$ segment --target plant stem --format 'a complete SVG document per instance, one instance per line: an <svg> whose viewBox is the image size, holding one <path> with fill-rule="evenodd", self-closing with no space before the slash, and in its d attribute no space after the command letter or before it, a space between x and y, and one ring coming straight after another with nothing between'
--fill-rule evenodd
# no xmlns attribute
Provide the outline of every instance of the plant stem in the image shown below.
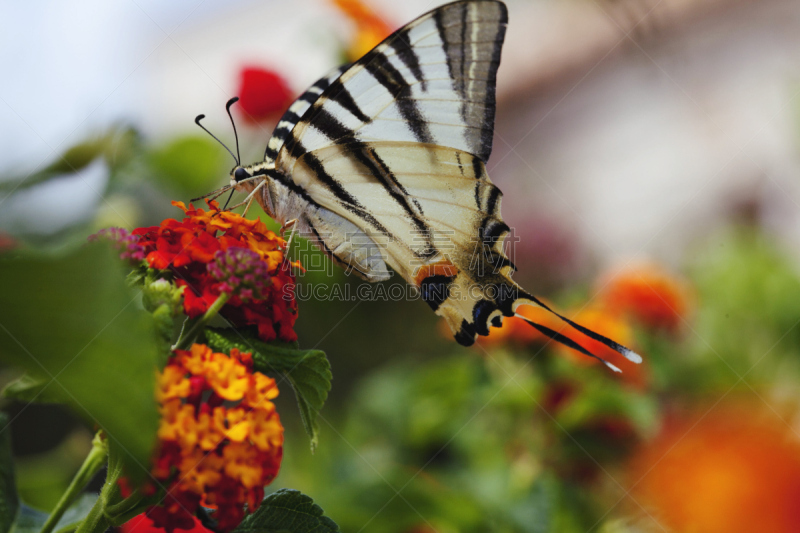
<svg viewBox="0 0 800 533"><path fill-rule="evenodd" d="M173 349L187 349L199 332L212 318L218 314L221 309L230 298L230 294L226 293L221 293L219 296L202 317L194 323L185 335L182 333L180 337L173 347Z"/></svg>
<svg viewBox="0 0 800 533"><path fill-rule="evenodd" d="M80 524L75 532L76 533L103 533L111 524L105 513L105 509L106 497L105 499L102 493L91 509L88 514Z"/></svg>
<svg viewBox="0 0 800 533"><path fill-rule="evenodd" d="M120 451L116 446L112 446L109 451L108 458L108 465L106 479L97 500L87 515L79 525L75 533L104 533L111 525L122 525L113 523L115 519L122 519L118 516L110 516L109 510L121 511L126 510L133 516L143 511L141 493L135 492L129 499L121 500L119 481L124 473L124 467L120 455Z"/></svg>
<svg viewBox="0 0 800 533"><path fill-rule="evenodd" d="M65 512L74 500L82 491L85 486L104 465L108 454L108 447L106 441L98 433L93 440L91 449L84 462L77 473L49 516L42 528L40 533L51 533Z"/></svg>

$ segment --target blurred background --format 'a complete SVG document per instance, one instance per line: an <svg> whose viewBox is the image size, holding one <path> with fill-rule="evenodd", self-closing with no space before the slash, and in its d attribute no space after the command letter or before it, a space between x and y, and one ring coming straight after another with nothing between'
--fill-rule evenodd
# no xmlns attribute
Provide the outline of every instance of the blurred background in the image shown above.
<svg viewBox="0 0 800 533"><path fill-rule="evenodd" d="M284 467L273 487L294 487L312 496L345 531L426 532L800 531L800 327L800 2L784 0L508 0L509 25L498 78L498 114L489 173L505 194L502 213L515 234L510 250L519 282L585 324L639 350L646 362L637 368L583 339L576 339L624 368L620 377L527 331L512 320L475 348L459 348L422 301L301 301L297 329L301 346L326 350L336 379L323 416L320 449L311 456L287 384L279 409L288 431ZM141 227L181 214L169 201L188 201L224 184L232 164L229 154L192 123L203 112L206 126L230 145L234 140L223 103L234 95L243 98L234 108L244 162L258 161L276 120L295 96L333 67L358 57L396 28L443 2L371 0L175 0L84 0L4 3L0 10L0 246L68 250L104 226ZM12 404L19 483L23 498L42 509L52 506L87 451L92 434L59 409ZM298 280L304 285L359 282L334 268L312 269ZM306 264L328 264L300 241L293 252Z"/></svg>

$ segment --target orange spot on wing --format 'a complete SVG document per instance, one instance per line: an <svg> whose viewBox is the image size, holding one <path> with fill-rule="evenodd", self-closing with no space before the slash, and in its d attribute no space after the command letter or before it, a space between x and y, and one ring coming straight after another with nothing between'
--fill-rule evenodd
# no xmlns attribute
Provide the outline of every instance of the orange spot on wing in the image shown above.
<svg viewBox="0 0 800 533"><path fill-rule="evenodd" d="M458 268L448 260L445 259L437 263L430 265L426 265L418 269L414 278L415 284L419 287L425 279L435 276L455 277L458 273Z"/></svg>

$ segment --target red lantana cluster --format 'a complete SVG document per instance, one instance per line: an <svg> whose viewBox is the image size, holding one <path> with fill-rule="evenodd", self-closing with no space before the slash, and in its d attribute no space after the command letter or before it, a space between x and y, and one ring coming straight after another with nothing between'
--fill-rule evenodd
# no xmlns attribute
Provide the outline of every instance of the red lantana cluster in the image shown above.
<svg viewBox="0 0 800 533"><path fill-rule="evenodd" d="M151 268L173 271L177 286L184 287L183 305L186 315L193 318L203 315L224 292L231 295L220 313L236 326L257 326L260 339L265 341L280 340L290 342L298 339L293 329L297 314L297 305L290 287L295 283L292 268L300 264L286 261L284 254L285 241L267 228L261 220L249 220L230 212L220 210L218 202L208 202L208 211L178 202L172 202L186 214L182 221L167 218L158 226L139 228L132 232L143 249L145 259Z"/></svg>

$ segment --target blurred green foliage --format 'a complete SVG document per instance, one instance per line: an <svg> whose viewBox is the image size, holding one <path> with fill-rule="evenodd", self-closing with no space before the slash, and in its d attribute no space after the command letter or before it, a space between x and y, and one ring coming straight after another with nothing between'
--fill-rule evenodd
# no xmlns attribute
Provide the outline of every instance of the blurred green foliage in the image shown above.
<svg viewBox="0 0 800 533"><path fill-rule="evenodd" d="M145 475L140 465L148 463L158 421L154 396L154 370L156 363L156 335L148 315L136 307L136 297L126 285L123 267L108 246L96 244L65 257L54 258L31 254L7 254L0 261L0 278L13 281L0 294L0 357L4 363L26 370L29 375L6 389L7 398L52 402L55 398L68 405L90 424L103 428L113 443L124 448L124 457L132 477Z"/></svg>
<svg viewBox="0 0 800 533"><path fill-rule="evenodd" d="M222 171L224 163L230 161L229 155L212 139L206 136L196 136L192 135L177 138L168 142L164 146L154 149L148 153L148 160L153 170L151 178L159 181L172 190L180 197L195 196L214 189L225 175Z"/></svg>

